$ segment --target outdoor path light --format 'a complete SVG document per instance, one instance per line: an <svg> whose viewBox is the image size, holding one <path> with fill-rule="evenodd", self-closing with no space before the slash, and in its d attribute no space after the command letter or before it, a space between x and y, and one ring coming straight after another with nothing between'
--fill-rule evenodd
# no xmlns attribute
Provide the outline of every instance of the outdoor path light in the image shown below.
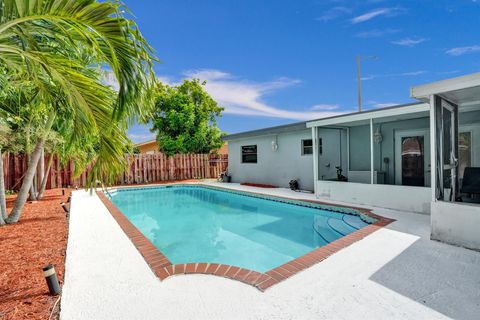
<svg viewBox="0 0 480 320"><path fill-rule="evenodd" d="M68 214L69 212L69 208L68 208L66 203L62 202L61 205L63 209L65 212L66 213Z"/></svg>
<svg viewBox="0 0 480 320"><path fill-rule="evenodd" d="M43 267L44 278L45 277L49 290L50 295L58 295L61 291L56 273L53 264L48 264L50 265Z"/></svg>

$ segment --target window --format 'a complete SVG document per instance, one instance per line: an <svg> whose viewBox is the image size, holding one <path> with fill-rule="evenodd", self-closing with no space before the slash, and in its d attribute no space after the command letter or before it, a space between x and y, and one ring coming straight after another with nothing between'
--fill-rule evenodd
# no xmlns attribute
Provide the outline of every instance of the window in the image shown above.
<svg viewBox="0 0 480 320"><path fill-rule="evenodd" d="M257 163L257 145L250 145L248 146L243 146L241 147L242 159L242 163Z"/></svg>
<svg viewBox="0 0 480 320"><path fill-rule="evenodd" d="M301 144L302 151L301 155L309 155L313 154L313 144L312 139L306 139L301 141L302 145ZM323 151L322 143L322 139L320 137L318 140L318 151L319 155L321 155Z"/></svg>
<svg viewBox="0 0 480 320"><path fill-rule="evenodd" d="M302 155L309 155L313 154L313 146L312 139L304 139L306 140L302 140Z"/></svg>

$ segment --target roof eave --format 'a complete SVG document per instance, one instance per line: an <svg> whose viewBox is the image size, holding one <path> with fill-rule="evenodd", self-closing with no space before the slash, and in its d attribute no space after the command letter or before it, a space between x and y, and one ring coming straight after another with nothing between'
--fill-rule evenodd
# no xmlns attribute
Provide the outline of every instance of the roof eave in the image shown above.
<svg viewBox="0 0 480 320"><path fill-rule="evenodd" d="M429 110L429 105L425 103L417 102L402 105L394 106L378 109L369 110L361 112L358 112L331 117L322 119L314 120L307 122L307 128L323 126L340 125L343 123L349 123L359 121L388 117L410 113L415 113L427 111Z"/></svg>
<svg viewBox="0 0 480 320"><path fill-rule="evenodd" d="M480 73L475 73L466 75L434 82L412 87L410 91L411 97L417 99L421 101L428 102L431 95L440 95L449 92L471 88L480 87Z"/></svg>
<svg viewBox="0 0 480 320"><path fill-rule="evenodd" d="M237 140L259 136L274 135L291 132L303 130L307 129L306 125L306 121L300 122L284 125L265 128L228 135L222 138L225 141Z"/></svg>

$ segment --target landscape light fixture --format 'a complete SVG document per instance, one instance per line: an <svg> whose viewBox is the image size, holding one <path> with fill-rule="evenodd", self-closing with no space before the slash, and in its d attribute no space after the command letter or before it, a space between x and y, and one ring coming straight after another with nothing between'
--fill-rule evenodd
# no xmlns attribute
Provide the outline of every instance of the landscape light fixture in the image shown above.
<svg viewBox="0 0 480 320"><path fill-rule="evenodd" d="M69 210L66 203L62 202L61 205L63 209L65 212L66 213L68 214L69 212Z"/></svg>
<svg viewBox="0 0 480 320"><path fill-rule="evenodd" d="M46 265L48 266L43 267L43 270L44 276L46 280L50 295L58 295L61 291L56 273L53 264Z"/></svg>

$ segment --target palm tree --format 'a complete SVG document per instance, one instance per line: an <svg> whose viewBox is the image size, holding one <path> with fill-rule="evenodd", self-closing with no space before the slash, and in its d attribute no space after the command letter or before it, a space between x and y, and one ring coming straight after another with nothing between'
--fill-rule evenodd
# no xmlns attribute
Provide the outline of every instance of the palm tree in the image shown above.
<svg viewBox="0 0 480 320"><path fill-rule="evenodd" d="M54 156L58 154L58 150L64 142L64 140L61 133L55 130L50 130L50 132L48 133L45 145L45 148L49 156L47 163L47 167L41 166L40 167L41 176L40 187L36 196L36 200L42 200L45 192L49 174L52 166ZM41 160L44 161L44 151L42 151Z"/></svg>
<svg viewBox="0 0 480 320"><path fill-rule="evenodd" d="M153 52L133 21L124 17L125 7L118 2L99 2L90 0L4 0L0 4L0 62L14 78L28 79L32 84L36 102L43 107L43 127L48 131L56 120L61 121L65 115L72 119L75 133L71 139L77 139L84 134L95 133L98 137L98 148L94 166L89 179L91 183L98 179L104 180L113 179L122 166L124 160L122 144L127 140L123 130L127 122L144 115L145 107L151 105L151 88L155 78L152 69ZM38 139L32 151L25 176L12 211L6 220L7 223L14 223L18 221L29 192L40 156L44 147L46 136L42 135ZM100 80L99 73L100 68L110 68L118 82L118 92L115 93ZM86 64L86 55L93 64Z"/></svg>
<svg viewBox="0 0 480 320"><path fill-rule="evenodd" d="M5 192L4 174L3 157L3 150L8 141L8 137L10 134L10 130L8 126L0 120L0 225L4 225L7 217L6 203Z"/></svg>

